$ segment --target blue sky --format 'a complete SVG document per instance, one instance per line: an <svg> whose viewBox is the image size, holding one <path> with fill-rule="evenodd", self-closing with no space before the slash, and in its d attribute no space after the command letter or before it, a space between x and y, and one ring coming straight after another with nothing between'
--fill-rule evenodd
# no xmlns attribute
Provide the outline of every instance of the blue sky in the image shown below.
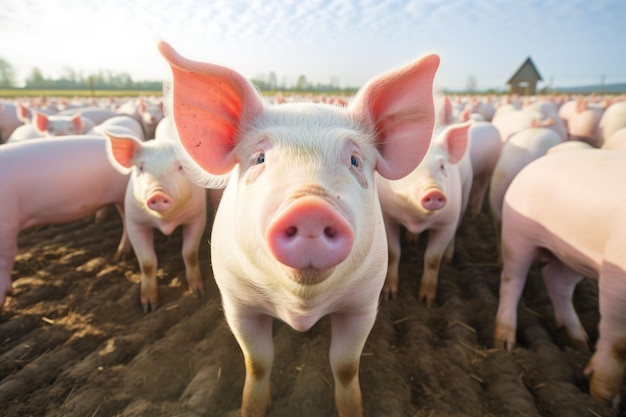
<svg viewBox="0 0 626 417"><path fill-rule="evenodd" d="M478 89L504 89L506 81L527 57L531 56L544 80L541 85L569 86L599 83L603 76L606 84L626 81L626 2L622 0L503 1L491 0L429 0L423 1L379 0L21 0L0 0L0 56L14 66L18 80L23 81L35 66L47 77L57 78L68 67L85 74L100 70L129 73L134 80L160 80L166 77L168 69L154 46L159 38L165 39L186 56L231 67L251 79L274 71L280 83L293 84L301 73L311 82L328 83L332 80L342 86L359 86L378 73L405 63L427 52L437 52L443 59L435 82L439 88L464 89L473 76Z"/></svg>

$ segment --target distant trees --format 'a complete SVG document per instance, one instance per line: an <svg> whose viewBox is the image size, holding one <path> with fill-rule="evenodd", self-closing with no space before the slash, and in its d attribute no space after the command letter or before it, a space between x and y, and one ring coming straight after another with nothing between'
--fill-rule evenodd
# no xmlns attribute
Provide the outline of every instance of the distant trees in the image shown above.
<svg viewBox="0 0 626 417"><path fill-rule="evenodd" d="M133 81L131 77L128 73L118 73L108 70L100 70L99 72L85 76L82 72L76 72L74 69L67 67L62 70L60 78L56 79L46 78L39 67L34 67L25 80L25 89L74 89L79 90L83 89L98 90L128 90L157 91L162 89L162 81ZM9 62L0 57L0 88L15 88L17 85L13 68Z"/></svg>

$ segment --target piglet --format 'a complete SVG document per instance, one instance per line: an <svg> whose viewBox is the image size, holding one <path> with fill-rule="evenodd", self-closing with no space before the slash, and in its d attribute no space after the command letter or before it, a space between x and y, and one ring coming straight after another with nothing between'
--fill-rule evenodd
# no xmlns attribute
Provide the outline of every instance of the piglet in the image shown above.
<svg viewBox="0 0 626 417"><path fill-rule="evenodd" d="M420 284L419 297L431 306L435 298L441 259L451 261L454 249L454 236L467 205L472 182L472 169L468 150L468 133L471 123L449 125L432 140L428 152L418 167L402 179L392 180L377 176L376 180L383 212L389 248L389 266L383 292L384 298L394 298L397 293L399 274L398 270L401 252L400 227L404 226L409 233L416 234L428 231L428 240L424 258L424 268Z"/></svg>
<svg viewBox="0 0 626 417"><path fill-rule="evenodd" d="M124 200L125 224L129 239L139 263L141 274L141 302L144 312L155 309L158 301L157 270L157 257L154 249L153 230L158 228L164 235L170 235L178 226L182 226L183 240L182 254L185 265L187 282L191 290L198 295L204 295L204 290L198 255L200 242L206 226L206 190L190 181L175 155L175 142L166 140L153 140L145 142L131 135L120 136L107 132L107 154L113 167L122 174L131 174Z"/></svg>
<svg viewBox="0 0 626 417"><path fill-rule="evenodd" d="M16 143L8 143L0 146L0 175L2 182L0 189L0 201L2 201L2 217L0 221L0 307L4 304L5 296L12 293L11 272L17 250L17 236L20 231L36 226L68 222L80 219L93 214L99 209L110 204L116 204L122 215L124 195L128 179L113 169L107 159L104 137L79 135ZM117 251L116 258L129 251L130 247L124 231Z"/></svg>
<svg viewBox="0 0 626 417"><path fill-rule="evenodd" d="M200 183L205 183L208 175L231 174L215 217L211 241L211 256L215 279L221 292L225 316L243 352L246 368L241 410L242 416L264 416L270 404L270 373L273 361L272 318L279 318L297 331L308 331L322 316L331 315L332 335L329 357L335 385L335 399L339 417L362 417L362 401L358 378L360 355L374 322L387 267L387 250L384 226L373 171L389 179L401 178L413 170L427 151L435 116L431 86L439 63L438 55L429 55L406 66L373 79L357 95L347 108L321 103L289 103L269 106L247 80L231 69L211 64L192 61L181 56L168 44L161 42L158 47L173 69L173 116L182 144L181 158Z"/></svg>
<svg viewBox="0 0 626 417"><path fill-rule="evenodd" d="M516 340L517 306L526 282L527 274L534 260L540 255L548 260L542 271L547 290L554 307L555 320L574 345L587 345L588 337L573 307L572 298L576 284L584 277L598 281L600 318L598 339L595 351L584 372L590 379L590 389L592 396L606 404L618 405L626 361L626 218L626 203L623 180L626 176L626 152L591 149L551 153L527 165L514 179L505 196L502 215L502 267L499 304L494 331L494 342L497 347L513 348Z"/></svg>

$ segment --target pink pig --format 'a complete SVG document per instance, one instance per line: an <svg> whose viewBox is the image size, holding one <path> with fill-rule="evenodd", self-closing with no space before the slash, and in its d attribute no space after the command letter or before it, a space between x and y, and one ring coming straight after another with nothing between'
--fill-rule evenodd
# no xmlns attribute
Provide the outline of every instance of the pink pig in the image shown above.
<svg viewBox="0 0 626 417"><path fill-rule="evenodd" d="M472 182L472 168L467 151L469 123L452 125L446 128L432 140L428 152L418 167L405 177L395 180L389 180L380 176L376 178L387 234L389 253L389 266L383 292L385 298L394 298L397 292L399 276L399 264L401 252L400 226L404 226L410 233L419 234L428 230L428 241L424 257L424 268L420 285L419 295L430 307L436 295L439 270L442 259L451 260L454 248L454 238L458 225L467 205L469 193Z"/></svg>
<svg viewBox="0 0 626 417"><path fill-rule="evenodd" d="M74 221L93 214L99 209L109 204L116 203L121 214L127 179L112 168L106 157L105 138L97 136L68 136L64 137L0 145L0 175L3 179L0 189L0 200L3 206L0 224L0 308L4 303L6 295L11 293L11 271L17 251L17 236L20 231L36 226ZM129 251L130 247L124 231L116 256Z"/></svg>
<svg viewBox="0 0 626 417"><path fill-rule="evenodd" d="M39 138L46 136L55 136L78 135L86 133L95 126L94 122L78 113L72 116L56 115L48 115L36 110L32 110L32 122L19 127L12 134L7 141L10 143Z"/></svg>
<svg viewBox="0 0 626 417"><path fill-rule="evenodd" d="M468 205L469 215L473 217L477 216L482 209L489 185L503 146L499 131L489 122L476 121L472 123L469 132L469 154L472 167L472 172L473 178Z"/></svg>
<svg viewBox="0 0 626 417"><path fill-rule="evenodd" d="M238 73L225 67L192 61L182 57L162 41L158 47L171 66L173 74L173 116L184 150L182 159L185 166L194 166L197 176L231 174L217 211L212 232L211 255L215 279L221 293L226 318L243 352L246 368L241 410L243 417L263 417L270 404L270 373L273 361L272 320L277 317L298 331L308 331L322 316L331 315L332 335L329 357L335 384L335 399L339 417L363 416L362 401L358 378L360 355L376 317L379 299L387 268L387 248L381 208L378 202L374 171L389 179L401 178L413 170L425 155L435 120L432 85L439 62L437 55L429 55L411 64L373 79L357 95L347 108L321 103L289 103L269 106L256 90Z"/></svg>
<svg viewBox="0 0 626 417"><path fill-rule="evenodd" d="M138 260L141 272L141 303L145 313L157 307L158 291L156 276L157 268L157 257L154 249L153 230L158 229L166 235L170 235L178 226L183 226L183 246L182 251L188 285L198 295L204 294L204 290L198 255L200 242L206 226L206 191L190 181L175 155L175 142L166 140L152 140L145 142L131 135L119 136L107 132L107 151L111 164L122 174L131 174L124 200L125 222L127 233Z"/></svg>
<svg viewBox="0 0 626 417"><path fill-rule="evenodd" d="M595 352L584 372L590 379L590 391L594 398L617 407L626 363L626 238L626 203L623 180L626 176L626 152L591 149L551 153L526 166L515 178L505 196L502 223L502 248L503 268L501 276L500 297L494 332L495 346L512 349L516 341L517 306L525 284L528 271L536 257L547 254L548 262L542 271L547 290L552 301L557 324L563 327L570 341L577 345L587 345L588 337L572 305L572 294L577 283L584 277L598 280L600 317L598 339Z"/></svg>
<svg viewBox="0 0 626 417"><path fill-rule="evenodd" d="M18 117L18 108L15 104L3 101L0 101L0 144L5 143L11 135L15 129L23 125L24 121Z"/></svg>

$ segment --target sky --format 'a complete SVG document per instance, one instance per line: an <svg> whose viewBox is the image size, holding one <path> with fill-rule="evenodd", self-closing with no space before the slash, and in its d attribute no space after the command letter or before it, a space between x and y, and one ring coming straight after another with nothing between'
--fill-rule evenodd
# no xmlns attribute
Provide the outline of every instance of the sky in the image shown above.
<svg viewBox="0 0 626 417"><path fill-rule="evenodd" d="M273 71L281 84L293 85L301 74L311 83L332 83L341 87L357 87L378 74L411 61L427 53L438 53L442 60L435 81L435 87L452 90L465 89L473 79L477 90L506 90L506 82L530 55L543 79L539 87L561 87L626 82L626 0L506 0L124 0L0 0L0 57L10 63L20 84L37 66L46 78L58 78L71 69L86 76L99 70L130 74L133 80L164 80L170 71L155 47L159 39L166 40L184 56L229 67L249 78L264 78Z"/></svg>

